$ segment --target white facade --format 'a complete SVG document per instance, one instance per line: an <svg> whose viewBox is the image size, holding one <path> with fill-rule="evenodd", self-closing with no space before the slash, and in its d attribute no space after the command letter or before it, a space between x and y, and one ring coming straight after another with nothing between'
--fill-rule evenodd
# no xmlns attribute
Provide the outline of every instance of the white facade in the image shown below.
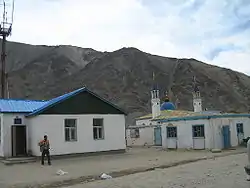
<svg viewBox="0 0 250 188"><path fill-rule="evenodd" d="M12 139L12 133L11 128L13 125L13 121L16 116L21 117L23 120L22 125L14 125L19 126L26 125L26 137L27 151L31 150L33 156L41 156L40 149L38 146L38 142L42 139L45 134L47 134L50 141L51 149L51 155L56 155L73 154L91 152L109 151L116 150L122 150L126 149L125 136L125 115L114 115L110 114L106 115L40 115L33 117L29 118L25 118L22 114L1 114L1 133L0 156L5 157L11 157L13 148ZM77 125L77 138L75 141L67 142L65 140L65 134L64 119L68 119L66 118L76 119ZM93 118L103 118L104 135L104 139L95 140L93 137Z"/></svg>
<svg viewBox="0 0 250 188"><path fill-rule="evenodd" d="M35 117L34 117L29 120L30 130L30 135L32 135L30 138L30 147L32 151L34 156L40 155L39 147L37 147L37 143L42 139L44 134L48 135L51 145L51 155L58 155L79 153L107 151L124 149L126 148L125 137L125 115L40 115ZM77 119L77 141L69 142L65 142L64 119L73 118ZM100 140L94 140L93 135L93 118L104 118L104 139Z"/></svg>
<svg viewBox="0 0 250 188"><path fill-rule="evenodd" d="M136 120L136 125L139 126L144 126L147 125L145 126L152 125L153 125L154 122L151 121L151 119L144 119L140 120Z"/></svg>
<svg viewBox="0 0 250 188"><path fill-rule="evenodd" d="M19 114L8 113L4 114L1 114L1 136L0 153L0 157L7 156L9 157L12 156L12 131L11 128L14 124L14 119L17 117L22 119L23 125L27 124L27 121L23 114ZM26 131L27 138L26 142L28 142L29 133L27 128ZM14 125L17 126L23 126L21 125ZM15 147L15 145L13 145L14 149Z"/></svg>
<svg viewBox="0 0 250 188"><path fill-rule="evenodd" d="M222 127L228 125L230 130L230 147L235 147L239 145L241 139L250 136L250 118L246 117L228 118L220 117L222 118L217 118L194 120L184 120L162 123L161 127L162 147L167 149L168 148L176 148L199 149L224 149L224 137L222 131ZM139 128L140 132L139 138L131 138L128 136L128 140L127 142L129 146L138 145L142 146L146 143L151 143L147 145L154 145L155 136L154 133L154 126L149 126L147 127L135 126ZM193 137L193 126L204 126L204 136L200 137ZM167 127L176 127L177 131L176 137L168 137L167 131ZM237 124L242 124L243 128L244 135L239 135L237 132ZM127 134L130 134L130 129L127 129Z"/></svg>
<svg viewBox="0 0 250 188"><path fill-rule="evenodd" d="M127 140L127 146L153 146L154 144L154 130L152 126L143 126L139 128L136 129L139 131L139 135L138 139L134 134L133 136L132 131L135 131L135 129L128 129L126 130Z"/></svg>

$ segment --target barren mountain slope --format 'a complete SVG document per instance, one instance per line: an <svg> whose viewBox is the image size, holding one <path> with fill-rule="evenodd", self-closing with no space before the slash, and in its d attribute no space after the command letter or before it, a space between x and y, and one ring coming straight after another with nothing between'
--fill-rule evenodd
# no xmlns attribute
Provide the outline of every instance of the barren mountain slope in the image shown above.
<svg viewBox="0 0 250 188"><path fill-rule="evenodd" d="M167 90L170 95L173 102L178 98L180 102L178 108L192 110L192 77L195 75L199 84L203 100L203 107L212 110L235 111L243 112L248 111L250 91L250 77L234 71L206 64L193 59L180 59L163 57L151 55L134 48L125 48L112 52L98 52L91 49L86 49L69 46L58 46L54 47L38 46L34 46L22 44L10 43L8 47L9 51L8 62L12 68L9 74L10 96L16 98L48 99L85 85L102 96L110 100L130 113L142 114L150 112L150 91L153 83L152 76L154 71L155 79L161 90L161 97Z"/></svg>

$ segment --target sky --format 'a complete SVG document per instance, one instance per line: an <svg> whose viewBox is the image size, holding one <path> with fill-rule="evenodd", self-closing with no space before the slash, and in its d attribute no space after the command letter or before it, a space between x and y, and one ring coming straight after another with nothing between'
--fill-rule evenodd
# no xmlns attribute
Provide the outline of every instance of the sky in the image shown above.
<svg viewBox="0 0 250 188"><path fill-rule="evenodd" d="M13 23L13 32L9 40L18 42L22 42L31 44L54 45L71 45L103 51L112 51L117 50L123 47L134 47L146 52L153 54L170 57L185 58L194 58L212 64L228 68L245 73L250 75L250 0L15 0L15 11Z"/></svg>

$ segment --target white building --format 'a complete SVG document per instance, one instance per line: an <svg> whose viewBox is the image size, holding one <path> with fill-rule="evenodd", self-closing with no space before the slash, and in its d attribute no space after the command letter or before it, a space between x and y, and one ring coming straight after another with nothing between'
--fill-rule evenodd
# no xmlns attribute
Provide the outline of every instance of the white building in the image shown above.
<svg viewBox="0 0 250 188"><path fill-rule="evenodd" d="M156 100L152 93L152 114L137 118L135 126L131 126L126 130L127 138L127 145L130 146L157 145L167 149L185 148L192 149L220 149L234 147L238 146L242 141L243 138L250 136L250 114L240 114L226 113L202 111L202 101L198 87L195 86L193 94L193 103L194 111L185 111L175 110L173 105L168 98L165 101L161 106L160 103L156 104ZM160 115L155 113L160 109Z"/></svg>
<svg viewBox="0 0 250 188"><path fill-rule="evenodd" d="M0 118L0 157L7 157L26 156L28 153L34 156L40 156L40 150L37 144L43 137L46 133L50 141L51 147L51 155L58 155L75 154L93 152L116 151L125 151L126 147L125 136L125 113L120 109L84 87L69 93L48 101L11 100L0 99L0 107L1 111Z"/></svg>

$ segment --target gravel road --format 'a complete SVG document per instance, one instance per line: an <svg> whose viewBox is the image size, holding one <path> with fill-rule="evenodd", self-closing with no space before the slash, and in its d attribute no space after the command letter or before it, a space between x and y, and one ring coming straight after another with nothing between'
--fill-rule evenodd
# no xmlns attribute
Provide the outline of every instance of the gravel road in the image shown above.
<svg viewBox="0 0 250 188"><path fill-rule="evenodd" d="M203 161L166 169L158 169L154 171L142 173L106 180L99 181L67 187L68 188L246 188L250 187L250 182L246 181L246 175L244 171L244 165L246 164L247 158L246 154L239 154L241 155L236 155L219 158L212 160Z"/></svg>

